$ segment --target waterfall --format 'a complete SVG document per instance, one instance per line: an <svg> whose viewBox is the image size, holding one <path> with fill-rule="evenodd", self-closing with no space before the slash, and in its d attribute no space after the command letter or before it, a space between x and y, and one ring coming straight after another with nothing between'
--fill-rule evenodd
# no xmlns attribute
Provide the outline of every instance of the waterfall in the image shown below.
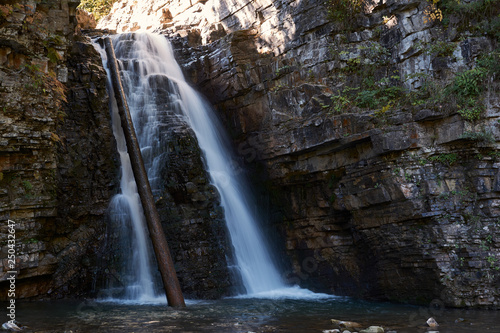
<svg viewBox="0 0 500 333"><path fill-rule="evenodd" d="M166 98L155 95L158 90L168 93L169 109L184 118L194 131L204 155L206 166L212 182L219 191L227 225L234 250L234 255L237 267L247 294L255 294L284 288L285 286L272 260L269 250L260 232L249 196L250 191L239 168L235 168L236 157L232 155L228 140L222 127L210 106L185 82L181 69L174 58L171 47L167 39L161 36L148 33L134 33L114 36L115 53L120 64L123 83L127 99L153 192L159 191L159 173L158 166L162 153L159 146L158 127L162 123L159 118L157 100ZM121 193L113 199L112 210L125 216L124 212L129 211L135 234L133 242L136 247L131 265L136 268L136 272L132 272L132 283L126 297L154 297L152 278L151 259L146 239L147 233L126 149L122 131L114 108L113 126L120 153L122 166ZM106 58L102 51L104 62Z"/></svg>
<svg viewBox="0 0 500 333"><path fill-rule="evenodd" d="M118 233L119 247L120 251L125 251L121 254L125 263L123 279L120 283L124 291L117 292L120 299L131 301L148 302L155 302L164 297L159 297L154 285L154 260L151 254L150 243L144 215L133 173L118 110L112 89L108 87L112 114L112 129L115 138L120 159L121 170L120 187L120 193L114 196L110 202L109 213L111 222L116 229L112 231ZM100 53L108 78L108 85L111 85L106 53L98 44L93 44ZM114 290L109 290L105 295L115 298Z"/></svg>

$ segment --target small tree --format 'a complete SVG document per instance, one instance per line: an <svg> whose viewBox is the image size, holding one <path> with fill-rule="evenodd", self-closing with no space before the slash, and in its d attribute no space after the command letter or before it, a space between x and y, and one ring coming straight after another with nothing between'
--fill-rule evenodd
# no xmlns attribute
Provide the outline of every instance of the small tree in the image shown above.
<svg viewBox="0 0 500 333"><path fill-rule="evenodd" d="M110 11L113 5L117 0L81 0L79 7L80 8L88 12L93 14L96 21L107 15Z"/></svg>

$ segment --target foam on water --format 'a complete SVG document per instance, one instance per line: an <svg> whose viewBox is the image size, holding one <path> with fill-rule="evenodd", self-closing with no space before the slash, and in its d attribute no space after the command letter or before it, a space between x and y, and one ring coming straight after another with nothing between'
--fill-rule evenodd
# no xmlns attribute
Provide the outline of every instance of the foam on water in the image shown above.
<svg viewBox="0 0 500 333"><path fill-rule="evenodd" d="M239 295L233 298L249 298L272 299L283 299L312 300L310 301L319 300L332 299L341 297L323 293L316 293L298 286L294 286L292 287L287 287L281 288L249 294Z"/></svg>

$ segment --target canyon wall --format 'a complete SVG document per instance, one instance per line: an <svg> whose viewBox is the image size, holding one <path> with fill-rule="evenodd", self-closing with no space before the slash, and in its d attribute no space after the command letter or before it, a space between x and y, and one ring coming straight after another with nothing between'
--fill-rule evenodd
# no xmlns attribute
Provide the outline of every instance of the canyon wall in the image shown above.
<svg viewBox="0 0 500 333"><path fill-rule="evenodd" d="M1 240L0 285L7 287L7 271L17 271L16 297L60 297L85 294L92 290L99 245L105 230L105 218L109 199L116 190L116 151L110 126L105 74L99 56L85 38L75 34L77 1L32 1L18 1L4 2L0 7L0 75L1 141ZM14 265L6 259L12 243L8 243L7 220L14 220L16 260Z"/></svg>
<svg viewBox="0 0 500 333"><path fill-rule="evenodd" d="M289 280L315 290L374 299L460 307L464 306L498 308L500 303L500 180L498 156L500 101L499 95L498 2L477 1L459 2L443 0L436 5L424 0L391 0L367 1L362 8L341 7L345 1L293 0L153 1L136 5L123 0L116 2L110 14L99 26L122 31L152 30L166 35L173 42L187 78L200 89L216 108L232 136L237 151L252 173L271 208L266 230L280 230L285 240L282 247L292 261L292 269L286 273Z"/></svg>

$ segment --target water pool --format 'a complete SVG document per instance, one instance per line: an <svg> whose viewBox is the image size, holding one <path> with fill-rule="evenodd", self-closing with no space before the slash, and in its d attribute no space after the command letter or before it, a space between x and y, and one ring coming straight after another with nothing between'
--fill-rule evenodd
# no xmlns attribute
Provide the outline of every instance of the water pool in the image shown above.
<svg viewBox="0 0 500 333"><path fill-rule="evenodd" d="M182 309L169 308L164 304L123 304L90 300L80 301L50 301L24 302L18 301L16 309L16 320L29 327L28 332L188 332L318 332L335 328L330 319L349 320L359 322L365 326L376 325L402 333L427 332L426 321L431 315L439 322L439 333L486 332L500 332L500 311L444 309L362 301L343 297L331 297L313 300L238 298L231 298L214 301L187 301L187 307Z"/></svg>

